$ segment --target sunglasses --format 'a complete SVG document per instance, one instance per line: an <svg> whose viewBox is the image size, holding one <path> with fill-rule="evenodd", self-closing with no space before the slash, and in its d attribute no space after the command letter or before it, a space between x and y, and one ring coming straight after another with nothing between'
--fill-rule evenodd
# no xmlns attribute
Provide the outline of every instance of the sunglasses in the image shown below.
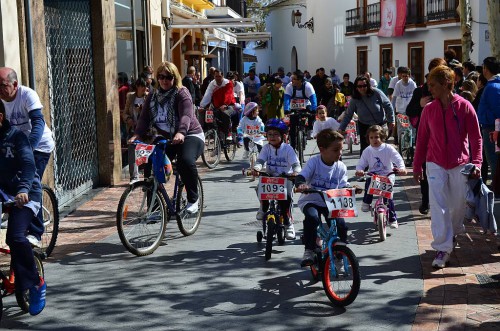
<svg viewBox="0 0 500 331"><path fill-rule="evenodd" d="M174 79L174 76L172 75L166 75L160 74L157 76L158 80L162 80L167 79L165 80L170 80L170 81Z"/></svg>
<svg viewBox="0 0 500 331"><path fill-rule="evenodd" d="M367 86L367 84L361 84L363 85L358 85L355 87L360 88L366 88Z"/></svg>

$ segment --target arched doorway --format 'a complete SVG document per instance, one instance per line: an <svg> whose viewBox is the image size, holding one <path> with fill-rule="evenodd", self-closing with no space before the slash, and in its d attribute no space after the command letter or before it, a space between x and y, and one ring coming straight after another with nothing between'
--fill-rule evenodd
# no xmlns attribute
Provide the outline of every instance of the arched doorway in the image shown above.
<svg viewBox="0 0 500 331"><path fill-rule="evenodd" d="M292 47L291 58L291 71L293 72L297 70L298 68L298 60L296 48L295 46Z"/></svg>

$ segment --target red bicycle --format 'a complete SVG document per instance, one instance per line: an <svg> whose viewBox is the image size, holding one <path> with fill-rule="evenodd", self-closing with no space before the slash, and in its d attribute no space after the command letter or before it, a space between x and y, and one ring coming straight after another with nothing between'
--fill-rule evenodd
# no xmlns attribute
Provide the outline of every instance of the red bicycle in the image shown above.
<svg viewBox="0 0 500 331"><path fill-rule="evenodd" d="M15 276L9 259L0 258L0 278L1 282L0 287L0 321L1 321L3 310L3 298L12 294L15 294L17 303L23 312L28 313L29 311L29 290L20 292L15 290ZM0 232L6 232L9 213L11 209L15 205L14 201L0 203L2 216L1 221L2 222ZM34 260L40 277L44 278L44 270L41 257L38 253L34 251ZM0 253L6 256L10 256L10 248L3 242L0 248ZM5 233L1 233L0 237L5 239Z"/></svg>

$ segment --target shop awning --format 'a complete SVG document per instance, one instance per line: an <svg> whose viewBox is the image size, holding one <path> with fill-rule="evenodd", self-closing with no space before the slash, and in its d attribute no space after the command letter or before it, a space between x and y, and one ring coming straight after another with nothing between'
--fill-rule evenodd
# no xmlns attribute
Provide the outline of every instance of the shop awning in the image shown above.
<svg viewBox="0 0 500 331"><path fill-rule="evenodd" d="M247 54L243 53L243 58L242 56L243 62L250 62L254 63L259 61L257 61L257 56L249 54Z"/></svg>
<svg viewBox="0 0 500 331"><path fill-rule="evenodd" d="M262 41L266 41L271 39L271 33L267 32L247 32L245 33L235 33L236 36L238 41L256 41L260 40Z"/></svg>
<svg viewBox="0 0 500 331"><path fill-rule="evenodd" d="M223 29L220 29L214 28L211 34L208 35L207 40L210 41L225 41L231 44L236 44L239 42L238 41L235 34L229 32Z"/></svg>
<svg viewBox="0 0 500 331"><path fill-rule="evenodd" d="M201 18L183 19L175 17L172 23L171 27L175 29L206 28L251 28L255 27L256 23L255 18L215 18L205 19Z"/></svg>

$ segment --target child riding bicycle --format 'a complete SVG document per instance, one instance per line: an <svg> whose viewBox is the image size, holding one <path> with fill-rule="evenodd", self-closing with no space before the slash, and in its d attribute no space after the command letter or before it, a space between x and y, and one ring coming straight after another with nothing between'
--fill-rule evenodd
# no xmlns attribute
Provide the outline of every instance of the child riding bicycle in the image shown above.
<svg viewBox="0 0 500 331"><path fill-rule="evenodd" d="M259 116L259 107L257 103L253 102L249 102L245 107L244 116L241 120L238 127L238 135L243 134L243 140L245 152L243 158L248 158L249 152L249 143L251 138L256 145L259 153L261 151L264 139L263 135L261 134L264 124Z"/></svg>
<svg viewBox="0 0 500 331"><path fill-rule="evenodd" d="M288 129L287 125L281 120L274 118L267 121L265 128L267 134L268 144L263 147L257 159L256 164L253 169L255 172L261 171L265 163L267 172L274 176L278 176L283 173L288 174L297 174L302 170L297 156L291 146L283 142ZM279 206L281 210L281 214L284 215L284 222L286 229L286 239L292 240L295 239L295 231L293 223L290 221L289 212L292 201L292 183L288 180L287 195L287 200L279 201ZM262 220L269 207L269 201L262 201L261 206L256 216L257 220ZM257 173L253 175L258 175Z"/></svg>
<svg viewBox="0 0 500 331"><path fill-rule="evenodd" d="M323 105L319 105L321 106L318 106L316 115L318 120L314 122L312 135L315 139L319 132L325 129L330 128L335 131L339 130L340 124L340 123L336 121L333 117L327 117L327 110L325 106Z"/></svg>
<svg viewBox="0 0 500 331"><path fill-rule="evenodd" d="M373 125L367 129L366 138L370 145L363 152L356 167L356 176L364 176L365 170L368 166L368 173L375 173L379 175L386 176L393 171L401 175L405 175L406 171L403 159L396 149L390 145L385 143L387 135L384 129L378 125ZM365 194L363 199L362 208L362 212L368 212L373 199L373 195L367 193L372 179L368 178L365 185ZM398 228L398 223L393 201L389 198L388 202L389 210L389 224L391 228ZM394 185L395 179L394 173L388 177Z"/></svg>
<svg viewBox="0 0 500 331"><path fill-rule="evenodd" d="M339 133L330 129L325 129L318 134L316 139L320 154L312 157L308 160L304 168L296 179L296 183L297 191L301 191L311 188L319 190L325 190L343 188L350 186L347 180L347 167L340 159L343 147L343 136ZM313 264L315 255L314 251L316 248L317 228L320 223L320 216L323 215L326 219L328 214L328 209L322 197L317 194L302 194L298 201L298 205L305 216L303 237L304 241L305 249L301 264L302 268ZM346 242L347 238L347 227L343 218L337 218L338 233L341 241Z"/></svg>
<svg viewBox="0 0 500 331"><path fill-rule="evenodd" d="M2 102L0 102L0 174L0 199L4 202L13 198L17 206L11 209L6 237L6 242L9 246L11 251L11 264L16 277L15 282L16 292L23 292L29 289L29 314L38 315L45 307L46 282L40 276L37 270L31 245L26 236L27 230L41 208L41 200L42 194L41 185L36 170L33 152L27 136L22 132L11 126L5 115L5 109Z"/></svg>

